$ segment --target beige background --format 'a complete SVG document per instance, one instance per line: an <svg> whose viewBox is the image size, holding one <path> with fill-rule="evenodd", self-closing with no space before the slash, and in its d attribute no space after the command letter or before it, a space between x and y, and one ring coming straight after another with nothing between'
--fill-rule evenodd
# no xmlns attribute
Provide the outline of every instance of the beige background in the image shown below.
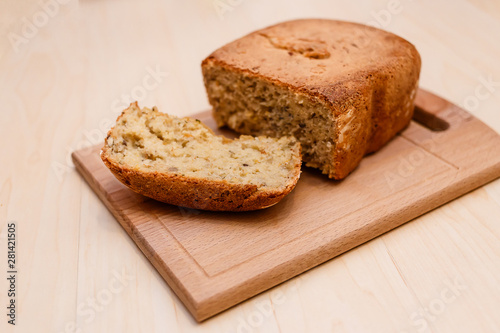
<svg viewBox="0 0 500 333"><path fill-rule="evenodd" d="M177 1L57 0L28 1L4 0L0 2L0 193L0 309L0 332L241 332L500 332L500 184L498 180L217 316L201 324L196 323L170 289L74 169L68 156L72 150L100 141L122 108L134 97L143 105L157 105L161 111L185 116L208 108L199 62L214 49L253 30L287 19L306 17L334 18L373 24L400 35L414 43L424 59L420 85L462 106L500 133L500 3L496 1L434 1L418 0L310 1L218 0ZM17 319L15 329L6 323L7 259L6 226L9 221L17 222Z"/></svg>

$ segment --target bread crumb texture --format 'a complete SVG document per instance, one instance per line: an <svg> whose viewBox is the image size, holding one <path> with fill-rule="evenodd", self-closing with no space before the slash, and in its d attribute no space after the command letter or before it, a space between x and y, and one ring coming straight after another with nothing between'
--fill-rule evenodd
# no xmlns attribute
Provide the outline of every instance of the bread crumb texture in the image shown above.
<svg viewBox="0 0 500 333"><path fill-rule="evenodd" d="M180 118L159 112L156 107L140 109L134 102L117 120L116 124L109 132L102 151L101 157L118 179L135 191L161 201L188 207L215 210L243 210L258 209L278 201L263 200L266 196L280 199L294 187L300 174L300 144L292 137L271 138L262 136L258 137L243 135L239 139L232 140L216 135L198 119ZM245 205L242 201L253 201L260 196L259 204ZM239 194L242 190L246 193L246 197Z"/></svg>

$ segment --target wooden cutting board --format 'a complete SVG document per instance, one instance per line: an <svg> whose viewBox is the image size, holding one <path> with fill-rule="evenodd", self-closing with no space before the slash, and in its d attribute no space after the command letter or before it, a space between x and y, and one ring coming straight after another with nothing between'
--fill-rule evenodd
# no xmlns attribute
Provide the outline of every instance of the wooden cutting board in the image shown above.
<svg viewBox="0 0 500 333"><path fill-rule="evenodd" d="M73 152L73 159L77 169L197 320L201 321L378 236L500 176L500 136L467 112L428 92L419 90L415 117L408 128L377 153L365 157L360 166L343 181L332 181L314 170L303 167L303 173L294 191L278 204L262 211L239 213L218 213L185 209L154 201L133 192L116 180L100 160L98 146ZM209 111L193 116L216 128Z"/></svg>

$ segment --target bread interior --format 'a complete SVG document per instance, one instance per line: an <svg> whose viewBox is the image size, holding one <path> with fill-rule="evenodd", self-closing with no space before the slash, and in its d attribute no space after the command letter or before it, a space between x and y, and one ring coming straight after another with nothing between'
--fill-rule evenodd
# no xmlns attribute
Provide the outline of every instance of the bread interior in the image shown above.
<svg viewBox="0 0 500 333"><path fill-rule="evenodd" d="M226 126L240 133L274 137L293 136L300 141L302 148L302 157L307 166L320 168L324 174L331 174L334 167L333 163L336 137L335 122L332 110L322 100L294 91L284 86L254 75L240 71L229 70L224 67L213 64L203 66L205 84L210 102L214 109L214 116L219 126Z"/></svg>
<svg viewBox="0 0 500 333"><path fill-rule="evenodd" d="M221 136L217 136L208 128L198 120L187 118L180 118L161 113L157 109L141 108L133 104L119 117L116 125L110 132L106 140L108 157L119 165L128 167L141 172L157 172L195 178L227 182L233 184L254 184L263 189L274 189L281 190L292 182L298 175L296 165L300 163L300 147L297 141L291 137L276 138L243 136L235 140L230 140Z"/></svg>

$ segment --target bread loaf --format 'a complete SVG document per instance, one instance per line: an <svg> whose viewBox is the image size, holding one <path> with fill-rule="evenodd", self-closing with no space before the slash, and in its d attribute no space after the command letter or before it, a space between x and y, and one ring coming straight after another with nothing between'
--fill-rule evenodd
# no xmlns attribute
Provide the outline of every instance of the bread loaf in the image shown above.
<svg viewBox="0 0 500 333"><path fill-rule="evenodd" d="M100 156L106 165L121 182L136 192L163 202L190 208L218 211L242 211L259 209L274 205L293 189L299 177L301 164L300 145L293 137L274 138L242 136L234 141L215 134L198 120L187 118L179 118L158 112L156 108L150 109L146 108L140 109L137 103L133 103L118 117L116 125L109 131Z"/></svg>
<svg viewBox="0 0 500 333"><path fill-rule="evenodd" d="M401 38L388 32L354 23L317 19L307 19L285 22L257 31L224 46L214 52L202 62L204 82L217 124L245 134L279 137L292 135L300 141L305 165L320 169L331 178L340 179L345 177L357 166L364 155L378 150L407 125L412 117L421 63L419 54L413 45Z"/></svg>

